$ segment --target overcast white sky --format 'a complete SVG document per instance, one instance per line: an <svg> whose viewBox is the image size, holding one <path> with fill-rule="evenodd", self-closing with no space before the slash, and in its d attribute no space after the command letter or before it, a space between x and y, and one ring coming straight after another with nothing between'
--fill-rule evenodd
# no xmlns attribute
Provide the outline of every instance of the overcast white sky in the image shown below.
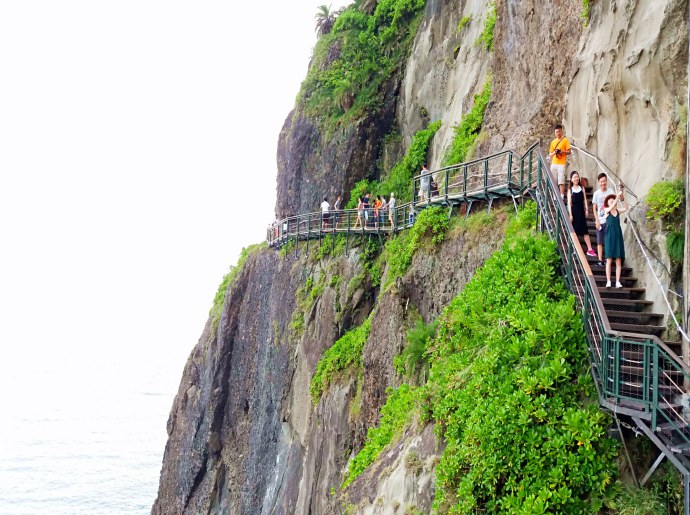
<svg viewBox="0 0 690 515"><path fill-rule="evenodd" d="M128 0L23 0L0 3L0 336L5 367L28 366L25 360L71 360L76 355L104 357L112 354L173 357L179 371L200 334L217 285L244 245L263 240L265 225L272 220L275 199L276 143L283 121L291 109L315 41L314 14L323 0L267 1L263 2ZM334 8L350 2L333 2Z"/></svg>

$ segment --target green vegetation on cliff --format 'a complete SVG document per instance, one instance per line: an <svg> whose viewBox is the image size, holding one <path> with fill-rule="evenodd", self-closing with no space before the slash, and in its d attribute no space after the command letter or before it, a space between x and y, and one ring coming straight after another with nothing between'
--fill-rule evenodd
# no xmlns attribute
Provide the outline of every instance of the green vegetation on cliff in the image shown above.
<svg viewBox="0 0 690 515"><path fill-rule="evenodd" d="M433 245L442 243L449 225L449 221L446 210L441 207L431 207L421 211L417 217L415 223L410 229L390 238L384 247L383 259L388 263L387 271L384 282L384 288L394 283L396 279L403 276L411 264L414 253L426 242Z"/></svg>
<svg viewBox="0 0 690 515"><path fill-rule="evenodd" d="M607 417L591 399L595 396L594 384L587 370L587 349L581 320L574 308L574 299L566 290L557 270L558 260L554 244L545 236L517 235L507 239L502 249L493 255L445 310L440 320L438 336L430 346L431 369L426 391L429 402L429 414L447 445L437 469L436 509L470 514L477 511L523 513L595 513L601 508L605 494L616 473L616 445L606 435Z"/></svg>
<svg viewBox="0 0 690 515"><path fill-rule="evenodd" d="M675 180L658 182L651 187L646 199L649 209L647 213L647 218L653 220L659 220L663 222L666 233L667 231L666 244L667 253L676 267L682 265L684 258L684 243L685 235L684 231L685 213L685 189L682 180Z"/></svg>
<svg viewBox="0 0 690 515"><path fill-rule="evenodd" d="M454 139L443 157L442 164L444 166L460 163L466 160L481 131L483 123L485 111L491 95L491 79L489 79L480 94L475 95L473 107L463 118L460 124L454 127Z"/></svg>
<svg viewBox="0 0 690 515"><path fill-rule="evenodd" d="M338 122L358 119L376 112L382 102L383 84L390 79L405 61L420 20L425 0L379 0L371 16L360 10L356 3L349 6L337 16L330 32L321 36L314 49L312 62L297 99L305 114L327 128L333 128Z"/></svg>
<svg viewBox="0 0 690 515"><path fill-rule="evenodd" d="M409 149L403 158L395 164L387 176L381 181L370 181L365 179L358 182L351 192L346 208L353 209L357 207L358 197L363 196L368 192L373 195L382 195L389 199L390 193L394 193L398 203L412 201L413 190L412 179L421 169L426 162L428 150L431 141L442 124L439 120L428 125L426 129L418 131L413 137Z"/></svg>
<svg viewBox="0 0 690 515"><path fill-rule="evenodd" d="M407 384L402 384L398 389L388 388L387 392L388 396L386 403L381 410L381 419L378 426L369 428L365 445L350 463L348 469L348 474L342 486L344 489L365 470L367 466L374 462L384 448L391 442L394 437L400 433L413 414L417 403L417 390Z"/></svg>
<svg viewBox="0 0 690 515"><path fill-rule="evenodd" d="M230 267L229 271L225 274L214 297L213 304L209 312L209 316L211 319L213 331L217 328L223 308L228 288L232 285L237 276L250 256L267 247L266 242L251 245L242 249L236 265Z"/></svg>
<svg viewBox="0 0 690 515"><path fill-rule="evenodd" d="M447 444L436 470L437 483L435 509L444 513L508 512L529 514L546 513L597 513L611 489L616 473L616 443L605 435L608 417L597 408L593 383L586 366L587 349L581 321L574 308L574 302L557 273L558 259L553 243L547 237L533 234L534 207L531 203L512 223L502 249L493 255L439 317L437 334L415 352L430 363L429 380L413 392L425 417L435 422L437 433ZM369 431L365 445L351 463L344 487L363 471L404 426L415 403L405 404L405 418L383 417L378 429ZM401 413L400 400L392 391L381 413ZM413 389L405 386L406 397Z"/></svg>
<svg viewBox="0 0 690 515"><path fill-rule="evenodd" d="M367 319L362 325L347 332L330 347L318 363L317 368L310 385L310 392L313 402L317 403L324 392L337 374L347 370L354 371L362 365L362 351L371 330L371 320Z"/></svg>

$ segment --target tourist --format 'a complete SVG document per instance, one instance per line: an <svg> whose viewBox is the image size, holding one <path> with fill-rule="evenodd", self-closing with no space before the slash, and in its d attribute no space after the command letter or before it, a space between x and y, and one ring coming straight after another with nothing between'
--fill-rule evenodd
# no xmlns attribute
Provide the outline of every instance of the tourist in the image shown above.
<svg viewBox="0 0 690 515"><path fill-rule="evenodd" d="M380 220L379 220L381 227L385 227L385 215L388 205L385 196L381 196L381 205L379 209L379 214Z"/></svg>
<svg viewBox="0 0 690 515"><path fill-rule="evenodd" d="M366 193L363 199L364 222L364 227L367 228L371 225L369 223L370 213L370 197L369 193Z"/></svg>
<svg viewBox="0 0 690 515"><path fill-rule="evenodd" d="M604 201L608 195L615 194L613 190L609 189L607 183L607 174L602 172L598 176L598 181L599 189L593 195L592 204L593 202L593 212L595 220L597 240L597 246L598 260L597 265L602 267L605 266L603 260L603 253L606 234L606 217L604 212L605 206Z"/></svg>
<svg viewBox="0 0 690 515"><path fill-rule="evenodd" d="M334 225L336 229L338 227L339 219L339 212L341 208L342 200L342 196L338 195L337 199L333 207L334 212L333 217L334 215Z"/></svg>
<svg viewBox="0 0 690 515"><path fill-rule="evenodd" d="M394 196L394 192L391 192L390 197L388 204L389 218L392 230L393 229L395 228L395 210L396 200Z"/></svg>
<svg viewBox="0 0 690 515"><path fill-rule="evenodd" d="M374 203L374 222L375 228L379 228L379 212L382 205L381 195L377 195L375 200Z"/></svg>
<svg viewBox="0 0 690 515"><path fill-rule="evenodd" d="M324 199L322 203L321 202L322 220L322 228L324 229L328 227L329 219L330 204L328 202L326 197L324 197Z"/></svg>
<svg viewBox="0 0 690 515"><path fill-rule="evenodd" d="M420 201L424 201L429 198L430 180L430 175L426 163L422 165L422 169L420 172L420 189L418 194Z"/></svg>
<svg viewBox="0 0 690 515"><path fill-rule="evenodd" d="M561 197L565 200L565 171L567 162L567 158L572 152L568 139L563 136L563 126L559 124L555 126L555 137L552 141L549 148L549 155L552 159L551 172L554 175L560 190Z"/></svg>
<svg viewBox="0 0 690 515"><path fill-rule="evenodd" d="M576 171L572 171L570 175L570 187L568 191L568 208L575 233L579 236L583 236L588 249L587 256L597 256L596 252L592 249L591 239L588 232L587 219L589 215L589 209L584 188L580 185L580 174Z"/></svg>
<svg viewBox="0 0 690 515"><path fill-rule="evenodd" d="M353 229L357 228L358 226L362 228L362 217L364 208L363 207L363 199L360 195L358 198L357 213L357 215L355 223L353 227Z"/></svg>
<svg viewBox="0 0 690 515"><path fill-rule="evenodd" d="M620 214L629 210L627 206L623 200L619 207L618 202L619 196L612 194L606 197L604 203L606 207L604 209L604 215L606 219L606 236L605 247L607 288L611 287L611 270L612 262L615 258L616 266L616 288L622 288L620 281L622 260L625 258L624 243L620 221Z"/></svg>

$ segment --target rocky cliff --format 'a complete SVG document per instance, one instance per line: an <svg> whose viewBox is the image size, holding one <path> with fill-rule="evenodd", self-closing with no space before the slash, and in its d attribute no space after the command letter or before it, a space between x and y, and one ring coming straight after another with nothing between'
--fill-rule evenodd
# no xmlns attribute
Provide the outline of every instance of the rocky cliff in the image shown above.
<svg viewBox="0 0 690 515"><path fill-rule="evenodd" d="M391 288L383 292L363 269L362 247L321 259L305 255L304 247L284 255L265 249L250 257L227 291L218 327L208 322L187 363L167 426L169 436L154 513L314 513L340 513L355 505L360 513L393 513L405 507L432 508L435 458L443 446L427 425L414 426L382 455L372 467L349 487L347 500L337 493L350 456L362 446L367 430L378 422L387 387L400 384L392 363L402 347L405 332L417 315L428 322L439 313L501 242L503 215L498 213L493 230L460 229L438 248L418 251L408 272ZM397 130L406 148L414 133L438 118L443 122L429 152L431 168L438 166L458 124L487 80L494 84L476 153L511 148L520 151L538 138L551 139L553 123L564 122L568 137L597 154L619 174L641 200L653 182L679 174L678 151L687 84L687 0L603 0L594 2L585 27L581 0L497 0L493 52L477 42L485 30L489 8L483 0L427 0L407 59L383 85L375 112L327 132L298 105L286 120L278 145L278 216L314 210L322 196L349 192L358 179L381 177L385 154L400 152L386 135ZM320 357L345 331L371 316L372 329L364 347L361 375L339 377L315 405L308 389ZM571 165L594 178L594 166L576 154ZM307 281L322 285L319 295L299 299ZM291 324L297 311L303 312L303 325Z"/></svg>

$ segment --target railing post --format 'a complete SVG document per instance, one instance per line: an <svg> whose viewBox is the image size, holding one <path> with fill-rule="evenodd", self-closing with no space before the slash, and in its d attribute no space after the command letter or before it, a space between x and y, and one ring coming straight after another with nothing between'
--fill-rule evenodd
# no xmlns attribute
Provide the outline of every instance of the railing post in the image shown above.
<svg viewBox="0 0 690 515"><path fill-rule="evenodd" d="M489 166L488 159L484 159L484 194L486 197L488 190L488 176Z"/></svg>
<svg viewBox="0 0 690 515"><path fill-rule="evenodd" d="M350 223L350 219L351 211L347 210L346 232L346 253L348 252L349 248L349 243Z"/></svg>
<svg viewBox="0 0 690 515"><path fill-rule="evenodd" d="M448 201L449 181L449 176L450 170L446 168L445 175L445 184L444 191L446 203Z"/></svg>
<svg viewBox="0 0 690 515"><path fill-rule="evenodd" d="M511 151L508 155L508 169L507 178L508 186L510 189L510 184L512 176L512 153Z"/></svg>
<svg viewBox="0 0 690 515"><path fill-rule="evenodd" d="M620 343L619 338L614 338L614 351L613 355L614 357L613 361L614 371L614 397L616 404L619 400L620 362ZM609 337L604 337L607 339Z"/></svg>
<svg viewBox="0 0 690 515"><path fill-rule="evenodd" d="M657 427L657 415L659 407L658 399L659 377L658 365L659 357L659 347L652 343L652 360L650 369L652 373L652 386L651 427L652 431L656 431ZM649 346L650 342L647 339L645 346Z"/></svg>
<svg viewBox="0 0 690 515"><path fill-rule="evenodd" d="M467 196L467 183L468 169L467 165L464 165L463 168L463 196L466 202Z"/></svg>

